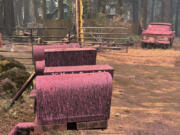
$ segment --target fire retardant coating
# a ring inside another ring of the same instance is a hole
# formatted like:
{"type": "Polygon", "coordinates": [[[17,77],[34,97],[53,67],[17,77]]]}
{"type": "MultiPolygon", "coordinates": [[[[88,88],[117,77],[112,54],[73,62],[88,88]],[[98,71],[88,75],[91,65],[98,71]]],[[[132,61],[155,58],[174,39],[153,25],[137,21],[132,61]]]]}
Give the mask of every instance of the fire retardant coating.
{"type": "Polygon", "coordinates": [[[90,48],[60,48],[56,49],[45,49],[45,63],[46,67],[64,66],[71,66],[88,65],[96,65],[96,57],[97,53],[96,49],[90,48]]]}
{"type": "Polygon", "coordinates": [[[37,75],[40,75],[44,73],[45,63],[44,59],[43,61],[36,61],[35,64],[35,71],[37,75]]]}
{"type": "Polygon", "coordinates": [[[37,123],[41,125],[54,124],[64,124],[70,122],[84,122],[104,120],[108,120],[110,115],[110,111],[112,91],[112,78],[110,74],[105,72],[97,73],[73,74],[55,75],[47,76],[36,76],[36,94],[37,106],[36,105],[37,112],[37,123]]]}
{"type": "Polygon", "coordinates": [[[81,66],[63,66],[59,67],[61,66],[55,67],[45,67],[44,72],[43,74],[48,75],[57,74],[55,75],[61,74],[65,73],[63,74],[83,73],[101,72],[109,72],[112,76],[113,78],[113,74],[114,70],[111,66],[107,65],[85,65],[81,66]]]}
{"type": "Polygon", "coordinates": [[[80,45],[77,43],[72,43],[68,44],[62,43],[61,44],[53,45],[34,45],[33,48],[33,56],[35,61],[40,61],[44,60],[44,50],[47,49],[51,49],[55,48],[53,49],[58,48],[80,48],[80,45]]]}

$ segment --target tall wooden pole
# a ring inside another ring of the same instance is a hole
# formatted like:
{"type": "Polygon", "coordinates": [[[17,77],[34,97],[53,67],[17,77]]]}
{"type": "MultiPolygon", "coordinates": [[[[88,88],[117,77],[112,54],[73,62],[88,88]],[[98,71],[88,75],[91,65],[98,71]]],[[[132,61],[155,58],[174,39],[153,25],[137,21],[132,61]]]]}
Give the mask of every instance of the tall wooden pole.
{"type": "Polygon", "coordinates": [[[83,41],[84,43],[84,37],[83,30],[82,26],[83,28],[83,7],[82,0],[76,0],[76,29],[77,37],[77,41],[82,43],[83,41]]]}
{"type": "Polygon", "coordinates": [[[76,35],[78,43],[79,41],[79,5],[78,7],[79,3],[79,0],[76,0],[76,35]]]}

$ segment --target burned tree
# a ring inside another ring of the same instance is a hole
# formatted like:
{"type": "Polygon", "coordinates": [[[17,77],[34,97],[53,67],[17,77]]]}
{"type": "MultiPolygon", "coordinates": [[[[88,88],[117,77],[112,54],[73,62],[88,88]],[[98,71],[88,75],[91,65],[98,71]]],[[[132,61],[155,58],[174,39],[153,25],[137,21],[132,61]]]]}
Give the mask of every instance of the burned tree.
{"type": "Polygon", "coordinates": [[[141,32],[140,33],[139,22],[139,0],[133,0],[132,3],[133,1],[132,6],[133,10],[133,14],[132,18],[134,26],[133,24],[133,31],[136,33],[140,34],[141,32]]]}
{"type": "Polygon", "coordinates": [[[176,9],[176,20],[175,25],[176,35],[180,36],[179,35],[179,31],[178,27],[179,23],[179,14],[180,10],[179,5],[180,7],[180,1],[178,0],[177,0],[176,9]]]}
{"type": "Polygon", "coordinates": [[[43,18],[45,21],[46,17],[46,0],[42,0],[42,10],[43,18]]]}
{"type": "Polygon", "coordinates": [[[15,26],[15,22],[14,11],[14,4],[13,2],[15,1],[11,0],[2,0],[0,4],[1,8],[0,11],[1,9],[0,13],[1,11],[0,16],[0,18],[1,22],[0,20],[1,27],[5,28],[6,29],[6,33],[9,35],[13,34],[12,33],[12,29],[11,28],[15,26]]]}
{"type": "Polygon", "coordinates": [[[142,28],[145,28],[146,27],[147,13],[147,0],[141,0],[141,11],[140,24],[142,28]]]}
{"type": "Polygon", "coordinates": [[[30,1],[28,0],[24,0],[24,25],[28,25],[27,24],[30,20],[30,16],[29,9],[30,1]]]}
{"type": "Polygon", "coordinates": [[[63,0],[58,0],[58,18],[60,19],[64,19],[64,9],[63,0]]]}
{"type": "Polygon", "coordinates": [[[170,11],[171,7],[171,1],[169,0],[163,0],[163,9],[162,7],[163,11],[163,21],[165,22],[169,22],[170,20],[170,13],[171,9],[170,11]]]}

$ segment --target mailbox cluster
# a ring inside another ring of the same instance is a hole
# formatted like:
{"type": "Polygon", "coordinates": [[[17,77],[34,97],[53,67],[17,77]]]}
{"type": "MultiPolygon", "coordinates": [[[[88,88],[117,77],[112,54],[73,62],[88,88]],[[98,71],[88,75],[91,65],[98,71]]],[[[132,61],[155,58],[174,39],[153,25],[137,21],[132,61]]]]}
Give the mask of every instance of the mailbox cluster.
{"type": "Polygon", "coordinates": [[[108,120],[110,115],[110,111],[112,91],[112,86],[113,68],[108,65],[96,65],[96,59],[97,51],[92,48],[82,48],[77,44],[65,44],[61,45],[34,46],[33,51],[35,67],[36,76],[35,80],[36,84],[35,89],[31,91],[30,97],[35,99],[35,108],[36,118],[35,122],[29,123],[21,123],[16,126],[9,135],[14,135],[26,132],[27,135],[32,131],[35,133],[40,133],[45,132],[51,130],[78,130],[101,129],[106,129],[108,120]]]}

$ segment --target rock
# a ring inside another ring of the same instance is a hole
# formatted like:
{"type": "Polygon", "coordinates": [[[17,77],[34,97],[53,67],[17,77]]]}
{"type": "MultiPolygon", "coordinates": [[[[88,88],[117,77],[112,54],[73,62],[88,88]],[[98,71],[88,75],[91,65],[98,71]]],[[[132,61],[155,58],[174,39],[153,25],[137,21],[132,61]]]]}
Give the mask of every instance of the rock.
{"type": "Polygon", "coordinates": [[[118,117],[121,115],[118,113],[116,113],[115,116],[118,117]]]}
{"type": "Polygon", "coordinates": [[[0,81],[1,81],[7,78],[15,83],[17,88],[18,88],[18,89],[22,87],[22,86],[28,78],[30,75],[27,71],[16,67],[13,68],[8,70],[1,73],[0,74],[0,81]]]}

